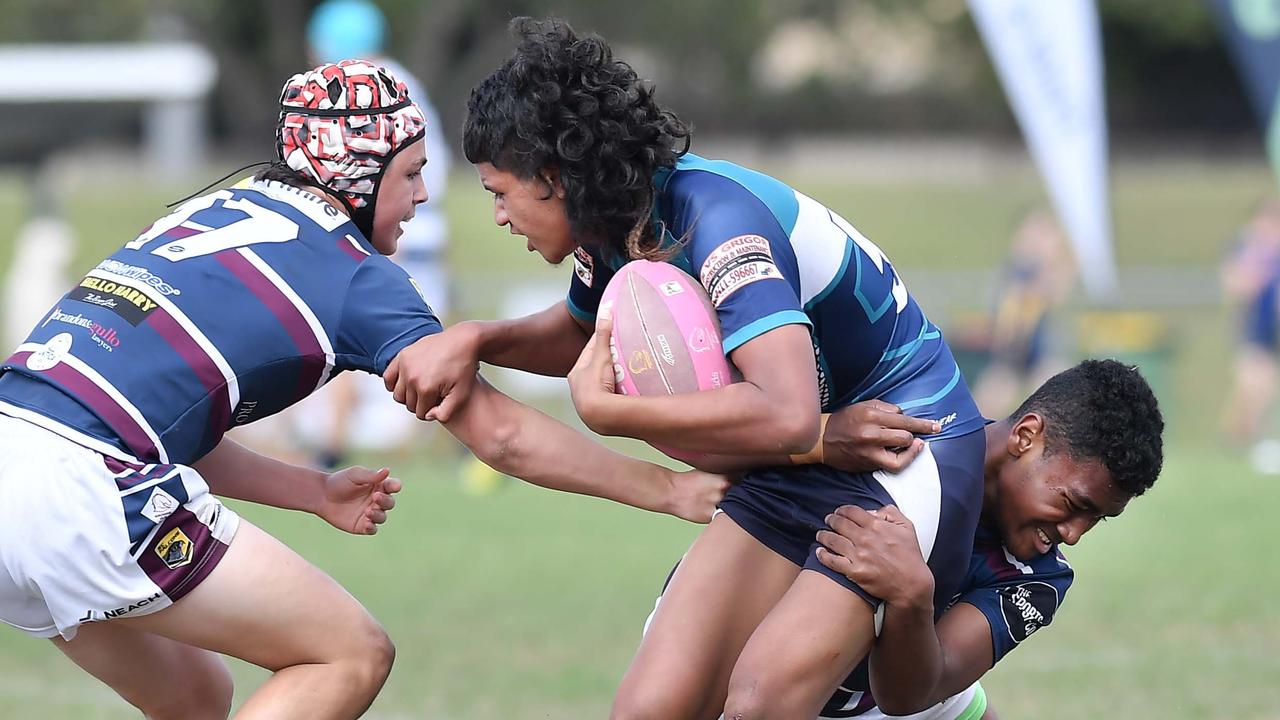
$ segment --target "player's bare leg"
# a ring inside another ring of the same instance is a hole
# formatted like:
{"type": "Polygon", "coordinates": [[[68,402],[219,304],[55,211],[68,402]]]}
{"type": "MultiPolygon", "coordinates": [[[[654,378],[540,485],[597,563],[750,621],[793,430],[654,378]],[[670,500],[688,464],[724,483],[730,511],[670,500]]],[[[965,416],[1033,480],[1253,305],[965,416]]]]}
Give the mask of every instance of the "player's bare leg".
{"type": "Polygon", "coordinates": [[[861,597],[818,572],[802,571],[791,587],[760,624],[743,649],[731,677],[724,712],[726,720],[785,720],[816,717],[829,697],[869,651],[874,639],[874,617],[870,605],[861,597]]]}
{"type": "Polygon", "coordinates": [[[739,653],[758,623],[792,583],[800,568],[757,542],[725,514],[718,514],[695,542],[677,570],[616,695],[611,716],[615,720],[669,720],[717,718],[723,705],[730,672],[739,653]]]}
{"type": "Polygon", "coordinates": [[[131,628],[120,623],[92,623],[81,626],[73,642],[55,638],[53,643],[80,667],[109,686],[150,720],[226,720],[231,708],[233,691],[232,678],[222,659],[215,653],[131,628]]]}
{"type": "Polygon", "coordinates": [[[385,632],[364,608],[333,580],[271,536],[242,519],[236,535],[220,563],[199,586],[169,608],[150,615],[116,621],[127,626],[167,637],[176,641],[237,657],[275,672],[244,704],[235,717],[308,720],[356,718],[367,709],[388,676],[395,651],[385,632]]]}
{"type": "Polygon", "coordinates": [[[1224,406],[1223,430],[1226,441],[1234,447],[1245,447],[1258,439],[1258,433],[1275,394],[1277,378],[1276,360],[1270,353],[1257,347],[1245,346],[1241,350],[1236,362],[1234,384],[1228,403],[1224,406]]]}

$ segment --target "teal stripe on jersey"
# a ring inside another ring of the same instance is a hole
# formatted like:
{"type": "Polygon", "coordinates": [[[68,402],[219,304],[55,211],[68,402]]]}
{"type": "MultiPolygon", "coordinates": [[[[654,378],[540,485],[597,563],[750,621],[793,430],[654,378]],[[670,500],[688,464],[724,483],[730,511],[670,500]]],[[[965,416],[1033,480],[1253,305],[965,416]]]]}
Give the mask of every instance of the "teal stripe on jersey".
{"type": "Polygon", "coordinates": [[[729,178],[745,188],[764,202],[781,226],[785,234],[789,237],[794,229],[798,217],[799,205],[793,189],[773,178],[747,169],[725,161],[708,160],[693,154],[686,154],[678,161],[677,170],[701,170],[729,178]]]}
{"type": "Polygon", "coordinates": [[[897,403],[898,407],[904,411],[917,407],[933,404],[950,393],[958,383],[961,377],[960,369],[957,366],[951,379],[943,388],[933,395],[929,397],[910,401],[897,403]]]}
{"type": "Polygon", "coordinates": [[[854,293],[855,297],[863,308],[870,322],[873,323],[877,322],[895,301],[892,292],[888,293],[884,300],[878,308],[872,308],[870,302],[863,293],[861,288],[862,270],[863,264],[860,259],[855,265],[855,276],[854,293]]]}
{"type": "MultiPolygon", "coordinates": [[[[918,350],[924,341],[940,338],[941,334],[938,330],[934,330],[927,333],[923,333],[916,339],[899,347],[888,350],[881,357],[880,362],[884,362],[905,354],[909,356],[914,355],[918,350]]],[[[927,329],[927,325],[926,327],[921,330],[927,329]]]]}
{"type": "Polygon", "coordinates": [[[812,322],[809,317],[800,311],[792,310],[783,310],[756,320],[744,326],[723,341],[724,352],[727,355],[748,341],[778,327],[790,324],[801,324],[812,327],[812,322]]]}
{"type": "Polygon", "coordinates": [[[837,286],[843,278],[846,273],[852,257],[854,244],[851,239],[847,239],[841,266],[836,274],[829,284],[820,292],[804,305],[804,309],[808,311],[815,307],[829,295],[837,286]]]}
{"type": "Polygon", "coordinates": [[[596,319],[596,314],[587,312],[576,305],[570,297],[566,296],[566,301],[567,307],[570,313],[577,318],[586,322],[594,323],[596,319]]]}
{"type": "Polygon", "coordinates": [[[930,326],[927,319],[922,318],[923,322],[920,332],[916,339],[908,343],[906,347],[916,346],[915,348],[901,357],[892,369],[882,374],[879,379],[869,387],[857,394],[851,402],[858,402],[877,397],[882,391],[884,385],[896,379],[896,373],[914,357],[915,351],[924,341],[930,326]]]}

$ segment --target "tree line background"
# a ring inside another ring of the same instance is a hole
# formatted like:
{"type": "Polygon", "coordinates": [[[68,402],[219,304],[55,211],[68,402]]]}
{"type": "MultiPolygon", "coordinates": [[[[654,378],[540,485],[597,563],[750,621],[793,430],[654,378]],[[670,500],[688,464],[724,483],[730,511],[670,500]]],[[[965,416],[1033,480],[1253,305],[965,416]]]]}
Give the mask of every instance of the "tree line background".
{"type": "MultiPolygon", "coordinates": [[[[619,55],[656,83],[660,99],[705,133],[771,136],[854,133],[953,134],[1014,138],[1018,131],[963,0],[648,0],[644,2],[600,2],[596,0],[380,0],[389,27],[389,52],[423,80],[449,134],[456,140],[469,89],[511,49],[506,22],[515,15],[557,15],[570,20],[579,31],[596,31],[611,41],[619,55]]],[[[284,78],[310,65],[305,46],[305,23],[319,0],[203,0],[197,3],[180,0],[0,0],[0,44],[188,39],[204,44],[217,58],[220,78],[208,104],[215,141],[224,146],[260,153],[274,123],[276,94],[284,78]]],[[[1101,0],[1109,123],[1117,145],[1127,139],[1170,143],[1258,142],[1259,135],[1206,3],[1196,0],[1101,0]]],[[[71,141],[85,133],[86,117],[92,116],[94,138],[135,137],[141,123],[135,106],[12,106],[0,116],[0,163],[42,155],[53,135],[71,141]]]]}

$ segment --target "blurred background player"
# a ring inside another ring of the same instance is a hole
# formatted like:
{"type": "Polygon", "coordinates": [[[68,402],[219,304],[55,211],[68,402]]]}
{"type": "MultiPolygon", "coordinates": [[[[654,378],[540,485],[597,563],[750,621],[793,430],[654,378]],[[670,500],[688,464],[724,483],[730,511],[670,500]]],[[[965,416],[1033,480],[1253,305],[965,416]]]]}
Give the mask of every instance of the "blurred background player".
{"type": "Polygon", "coordinates": [[[1239,235],[1238,239],[1222,266],[1221,281],[1224,295],[1237,317],[1240,329],[1239,347],[1235,361],[1233,383],[1222,415],[1222,432],[1228,444],[1238,448],[1251,447],[1250,455],[1255,468],[1264,473],[1280,473],[1280,441],[1261,438],[1267,414],[1271,410],[1277,383],[1277,355],[1280,351],[1280,200],[1273,199],[1262,203],[1239,235]]]}
{"type": "Polygon", "coordinates": [[[77,241],[62,212],[60,188],[54,179],[55,169],[50,159],[45,159],[32,169],[34,178],[29,195],[29,217],[14,240],[14,253],[3,283],[2,298],[3,314],[0,318],[0,329],[5,347],[17,347],[30,329],[47,311],[49,303],[64,293],[69,285],[68,269],[77,241]]]}
{"type": "MultiPolygon", "coordinates": [[[[401,65],[384,54],[387,33],[386,20],[380,8],[366,0],[326,0],[315,9],[307,26],[307,39],[313,63],[330,63],[349,58],[364,58],[388,69],[405,84],[427,120],[425,140],[428,162],[422,172],[429,199],[404,226],[398,249],[391,259],[406,270],[429,300],[438,318],[447,324],[452,294],[448,278],[448,225],[442,205],[452,158],[436,112],[423,85],[401,65]]],[[[404,452],[410,439],[421,442],[425,428],[393,402],[376,375],[350,374],[337,378],[303,407],[289,413],[288,421],[301,444],[311,450],[319,467],[339,467],[352,449],[404,452]]],[[[496,477],[488,467],[478,462],[467,467],[463,477],[490,480],[496,477]]]]}
{"type": "Polygon", "coordinates": [[[975,383],[974,396],[979,408],[989,416],[1000,416],[1010,411],[1019,398],[1054,372],[1061,363],[1052,353],[1054,329],[1053,314],[1067,300],[1075,281],[1075,267],[1066,239],[1052,214],[1040,208],[1026,214],[1018,224],[1001,277],[990,329],[990,363],[975,383]]]}

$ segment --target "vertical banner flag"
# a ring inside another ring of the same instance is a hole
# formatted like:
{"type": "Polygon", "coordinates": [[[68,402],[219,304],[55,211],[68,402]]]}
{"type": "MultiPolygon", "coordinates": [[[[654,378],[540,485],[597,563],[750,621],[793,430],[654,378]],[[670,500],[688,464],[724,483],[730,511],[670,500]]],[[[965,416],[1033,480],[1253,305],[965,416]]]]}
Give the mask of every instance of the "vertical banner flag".
{"type": "Polygon", "coordinates": [[[1213,7],[1227,46],[1243,79],[1247,94],[1265,134],[1267,152],[1274,172],[1280,179],[1280,125],[1277,121],[1277,106],[1280,101],[1280,0],[1214,0],[1213,7]]]}
{"type": "Polygon", "coordinates": [[[1109,294],[1115,288],[1116,270],[1112,247],[1108,184],[1107,145],[1099,21],[1093,0],[969,0],[970,9],[1056,210],[1073,245],[1085,288],[1095,299],[1109,294]]]}

